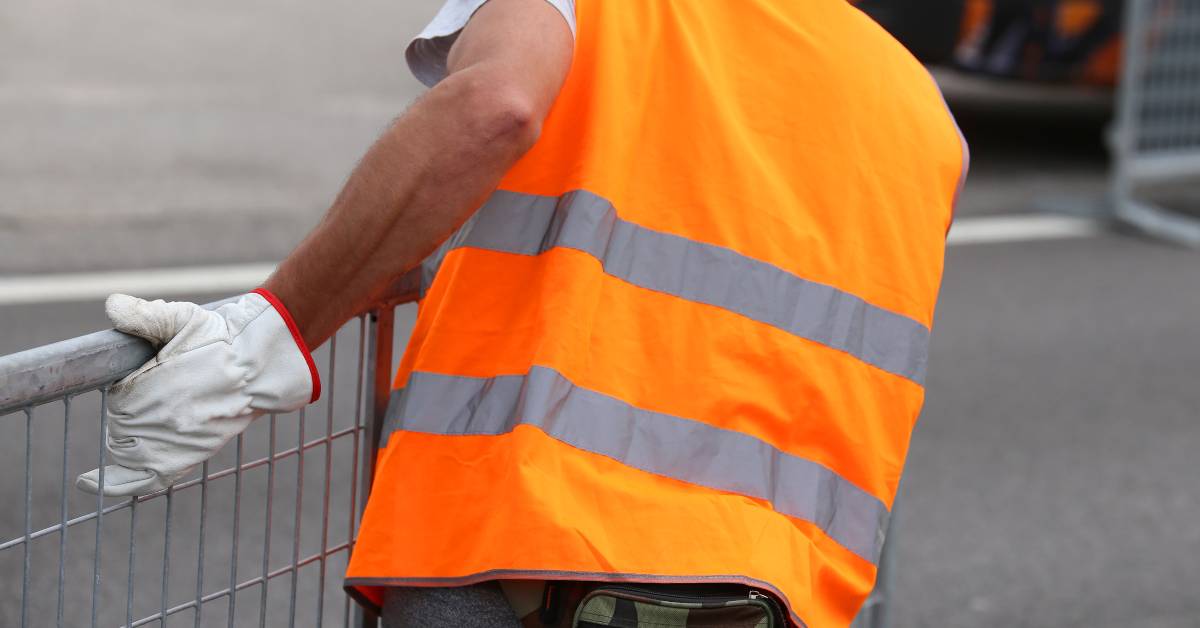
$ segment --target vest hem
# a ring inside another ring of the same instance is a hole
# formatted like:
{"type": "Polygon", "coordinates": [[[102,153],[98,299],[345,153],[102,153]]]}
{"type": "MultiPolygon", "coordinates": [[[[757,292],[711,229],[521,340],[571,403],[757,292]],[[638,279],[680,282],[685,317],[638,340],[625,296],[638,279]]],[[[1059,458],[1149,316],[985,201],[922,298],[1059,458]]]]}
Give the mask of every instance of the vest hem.
{"type": "Polygon", "coordinates": [[[378,615],[382,610],[359,587],[444,587],[467,586],[491,580],[525,579],[536,580],[574,580],[590,582],[615,582],[681,584],[704,583],[722,583],[739,584],[765,590],[778,598],[787,609],[789,618],[793,625],[799,628],[808,628],[806,624],[794,610],[791,603],[783,592],[767,582],[740,575],[718,575],[666,576],[650,574],[592,572],[555,570],[495,569],[462,576],[444,577],[348,577],[344,579],[343,588],[348,595],[363,607],[378,615]]]}

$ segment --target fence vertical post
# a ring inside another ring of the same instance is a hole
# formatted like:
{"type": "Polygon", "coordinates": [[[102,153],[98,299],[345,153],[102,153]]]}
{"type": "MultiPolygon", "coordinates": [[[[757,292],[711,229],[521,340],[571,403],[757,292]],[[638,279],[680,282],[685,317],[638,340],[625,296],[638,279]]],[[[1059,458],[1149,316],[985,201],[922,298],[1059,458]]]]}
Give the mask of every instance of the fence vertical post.
{"type": "Polygon", "coordinates": [[[1145,2],[1138,0],[1127,0],[1124,5],[1122,32],[1123,36],[1121,69],[1117,84],[1116,111],[1112,142],[1114,175],[1111,180],[1112,187],[1111,192],[1113,210],[1119,213],[1121,204],[1132,197],[1132,175],[1129,171],[1129,166],[1138,151],[1137,141],[1140,119],[1137,113],[1141,109],[1140,90],[1144,61],[1145,2]]]}
{"type": "MultiPolygon", "coordinates": [[[[366,431],[368,437],[362,452],[360,485],[362,489],[359,510],[360,516],[368,499],[374,474],[376,456],[382,433],[391,387],[394,323],[394,305],[385,305],[370,314],[368,318],[367,365],[366,389],[363,393],[368,401],[366,431]]],[[[376,628],[379,619],[373,612],[362,610],[357,622],[361,628],[376,628]]]]}
{"type": "Polygon", "coordinates": [[[891,617],[892,605],[895,598],[895,564],[896,541],[894,534],[897,528],[897,517],[899,501],[899,491],[897,491],[897,497],[894,501],[889,517],[885,540],[881,553],[877,576],[877,586],[879,590],[880,597],[872,615],[872,628],[888,628],[891,624],[891,617]]]}

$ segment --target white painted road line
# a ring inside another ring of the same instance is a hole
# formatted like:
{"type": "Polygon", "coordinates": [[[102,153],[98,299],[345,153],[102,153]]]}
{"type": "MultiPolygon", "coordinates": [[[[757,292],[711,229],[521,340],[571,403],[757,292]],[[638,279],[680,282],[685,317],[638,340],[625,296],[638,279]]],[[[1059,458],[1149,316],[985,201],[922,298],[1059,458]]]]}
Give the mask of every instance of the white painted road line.
{"type": "Polygon", "coordinates": [[[274,90],[256,90],[239,87],[234,91],[218,91],[209,86],[137,86],[96,83],[63,83],[59,84],[40,84],[0,85],[0,106],[67,107],[78,109],[95,109],[126,110],[132,108],[196,107],[280,110],[312,112],[327,115],[370,118],[393,117],[404,109],[405,98],[386,93],[356,92],[339,93],[335,96],[299,92],[282,94],[274,90]]]}
{"type": "MultiPolygon", "coordinates": [[[[262,283],[276,267],[270,263],[251,264],[44,275],[0,276],[0,305],[75,301],[101,299],[114,292],[122,292],[148,298],[201,294],[228,294],[246,291],[262,283]]],[[[1047,215],[1024,215],[972,218],[956,221],[949,235],[948,246],[991,243],[1089,237],[1101,233],[1102,227],[1094,221],[1078,217],[1047,215]]]]}
{"type": "Polygon", "coordinates": [[[1009,215],[986,217],[980,217],[958,220],[953,224],[947,239],[947,245],[952,246],[962,245],[1091,237],[1101,234],[1104,228],[1096,221],[1088,218],[1060,215],[1034,214],[1030,215],[1009,215]]]}
{"type": "Polygon", "coordinates": [[[101,299],[114,292],[122,292],[148,298],[198,294],[218,294],[244,292],[261,284],[276,267],[271,263],[135,270],[106,272],[0,277],[0,305],[73,301],[101,299]]]}

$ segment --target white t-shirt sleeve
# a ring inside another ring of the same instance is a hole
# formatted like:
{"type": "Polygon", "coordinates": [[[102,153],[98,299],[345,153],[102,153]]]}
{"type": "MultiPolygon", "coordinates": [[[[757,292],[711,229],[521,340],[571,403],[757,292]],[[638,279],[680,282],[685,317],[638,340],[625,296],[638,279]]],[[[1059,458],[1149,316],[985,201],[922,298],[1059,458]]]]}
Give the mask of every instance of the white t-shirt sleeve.
{"type": "MultiPolygon", "coordinates": [[[[455,40],[470,18],[487,0],[447,0],[439,12],[420,34],[410,42],[406,50],[406,60],[414,76],[425,85],[431,87],[447,76],[447,59],[449,51],[455,40]]],[[[559,11],[568,24],[573,34],[576,32],[574,0],[546,0],[559,11]]]]}

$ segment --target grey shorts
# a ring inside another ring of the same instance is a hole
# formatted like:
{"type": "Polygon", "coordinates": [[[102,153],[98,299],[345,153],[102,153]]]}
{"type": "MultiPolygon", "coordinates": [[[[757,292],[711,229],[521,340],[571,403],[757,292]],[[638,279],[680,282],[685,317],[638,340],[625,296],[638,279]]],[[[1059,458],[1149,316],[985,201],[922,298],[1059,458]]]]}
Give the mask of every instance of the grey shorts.
{"type": "Polygon", "coordinates": [[[497,583],[493,581],[469,586],[444,588],[392,587],[385,590],[381,617],[383,628],[521,628],[521,623],[497,583]]]}

